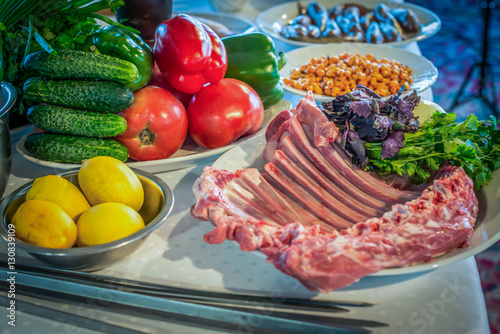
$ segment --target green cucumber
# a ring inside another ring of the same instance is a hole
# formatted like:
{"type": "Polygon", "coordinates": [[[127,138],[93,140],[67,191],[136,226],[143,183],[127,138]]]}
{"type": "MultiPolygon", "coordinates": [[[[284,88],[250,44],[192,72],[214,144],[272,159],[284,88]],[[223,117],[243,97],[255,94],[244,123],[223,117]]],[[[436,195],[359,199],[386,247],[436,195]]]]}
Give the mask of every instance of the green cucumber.
{"type": "Polygon", "coordinates": [[[109,156],[124,162],[128,159],[128,148],[121,143],[113,139],[105,138],[98,138],[58,134],[47,132],[42,133],[37,133],[29,135],[24,142],[24,146],[27,152],[39,159],[49,161],[65,163],[81,163],[85,160],[98,156],[109,156]]]}
{"type": "Polygon", "coordinates": [[[37,105],[30,108],[27,113],[28,120],[39,128],[51,132],[56,133],[94,137],[113,137],[122,134],[127,128],[127,124],[126,119],[116,114],[102,113],[84,110],[80,110],[57,106],[49,105],[37,105]]]}
{"type": "Polygon", "coordinates": [[[139,78],[139,73],[137,67],[132,63],[112,56],[81,51],[65,50],[58,51],[57,54],[51,54],[43,50],[31,54],[25,59],[24,68],[32,75],[52,79],[90,79],[115,81],[121,83],[128,83],[133,82],[139,78]]]}
{"type": "Polygon", "coordinates": [[[23,86],[24,97],[31,100],[35,101],[78,109],[84,109],[94,111],[116,113],[120,112],[131,106],[134,100],[133,92],[126,86],[120,83],[109,81],[60,80],[45,80],[39,77],[32,77],[27,80],[23,86]]]}

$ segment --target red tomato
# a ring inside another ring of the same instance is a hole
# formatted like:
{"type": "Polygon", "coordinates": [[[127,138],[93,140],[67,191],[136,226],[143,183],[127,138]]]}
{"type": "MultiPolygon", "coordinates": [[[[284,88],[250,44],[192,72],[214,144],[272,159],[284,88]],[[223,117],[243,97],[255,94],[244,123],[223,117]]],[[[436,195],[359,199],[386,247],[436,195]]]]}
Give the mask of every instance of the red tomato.
{"type": "Polygon", "coordinates": [[[160,71],[157,66],[154,67],[152,79],[148,82],[148,86],[157,86],[165,89],[168,91],[182,103],[187,110],[188,105],[193,94],[189,94],[179,91],[170,84],[166,78],[160,71]]]}
{"type": "Polygon", "coordinates": [[[225,78],[217,83],[204,86],[201,90],[192,97],[188,107],[189,129],[189,133],[195,142],[199,145],[206,148],[215,148],[225,146],[231,143],[243,135],[248,135],[257,131],[262,124],[264,115],[264,110],[262,102],[258,95],[250,86],[243,82],[235,79],[225,78]]]}
{"type": "Polygon", "coordinates": [[[133,159],[141,161],[161,159],[169,157],[181,147],[187,135],[188,125],[187,113],[182,103],[169,92],[163,88],[152,86],[147,86],[134,93],[134,102],[132,106],[120,113],[127,121],[127,130],[115,138],[126,145],[129,150],[129,156],[133,159]]]}

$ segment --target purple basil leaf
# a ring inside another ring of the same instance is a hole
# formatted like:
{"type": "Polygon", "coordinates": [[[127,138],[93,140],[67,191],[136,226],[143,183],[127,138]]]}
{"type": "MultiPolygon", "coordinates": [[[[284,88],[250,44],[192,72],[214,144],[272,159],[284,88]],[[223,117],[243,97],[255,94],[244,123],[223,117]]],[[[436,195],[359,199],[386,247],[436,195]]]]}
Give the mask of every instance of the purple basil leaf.
{"type": "Polygon", "coordinates": [[[378,99],[376,100],[375,100],[378,105],[379,109],[380,110],[385,108],[386,106],[386,101],[382,99],[378,99]]]}
{"type": "Polygon", "coordinates": [[[365,169],[368,161],[367,156],[367,150],[365,144],[366,142],[360,139],[356,132],[352,131],[348,132],[346,148],[352,155],[351,157],[355,163],[357,163],[361,168],[365,169]]]}
{"type": "Polygon", "coordinates": [[[403,114],[405,118],[413,118],[413,111],[415,107],[420,101],[420,96],[416,95],[416,91],[412,91],[412,93],[398,100],[397,106],[400,110],[401,114],[403,114]]]}
{"type": "Polygon", "coordinates": [[[373,126],[376,130],[389,132],[394,124],[394,121],[390,118],[386,116],[376,115],[374,117],[375,120],[373,126]]]}
{"type": "Polygon", "coordinates": [[[404,101],[405,100],[401,99],[398,102],[397,107],[399,108],[401,115],[405,118],[409,118],[413,117],[413,111],[414,107],[415,107],[413,103],[404,101]]]}
{"type": "Polygon", "coordinates": [[[362,139],[369,142],[379,142],[387,136],[387,132],[382,130],[382,131],[377,130],[374,126],[375,118],[376,114],[372,114],[367,118],[359,117],[356,124],[355,129],[358,133],[358,136],[362,139]]]}
{"type": "Polygon", "coordinates": [[[407,102],[411,103],[414,105],[418,105],[420,101],[420,96],[418,95],[417,94],[415,90],[414,90],[408,95],[401,98],[407,102]]]}
{"type": "Polygon", "coordinates": [[[360,116],[367,118],[370,116],[372,109],[371,104],[370,106],[370,101],[366,100],[361,100],[363,101],[354,101],[349,104],[349,109],[354,113],[360,116]]]}
{"type": "Polygon", "coordinates": [[[383,159],[387,158],[391,158],[395,156],[399,153],[400,148],[404,147],[403,140],[404,142],[404,132],[400,131],[395,131],[391,133],[387,136],[387,137],[382,143],[382,149],[381,158],[383,159]]]}
{"type": "Polygon", "coordinates": [[[355,89],[351,94],[356,97],[360,99],[371,99],[373,98],[377,99],[381,99],[381,96],[376,93],[372,90],[365,86],[361,84],[358,84],[355,89]]]}

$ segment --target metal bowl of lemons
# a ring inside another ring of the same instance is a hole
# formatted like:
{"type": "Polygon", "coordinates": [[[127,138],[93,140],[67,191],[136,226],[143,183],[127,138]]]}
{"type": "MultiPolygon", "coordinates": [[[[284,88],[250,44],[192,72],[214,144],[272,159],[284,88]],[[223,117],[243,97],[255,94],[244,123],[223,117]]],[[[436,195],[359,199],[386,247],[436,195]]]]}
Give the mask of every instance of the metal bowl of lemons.
{"type": "Polygon", "coordinates": [[[86,178],[82,172],[85,162],[80,167],[60,174],[41,177],[22,186],[7,196],[0,204],[0,236],[8,243],[14,243],[15,247],[25,250],[32,256],[46,264],[60,268],[85,271],[99,270],[126,259],[143,244],[147,237],[165,221],[173,208],[174,200],[172,191],[165,182],[158,177],[145,171],[125,167],[136,183],[134,189],[124,188],[123,182],[126,178],[115,177],[120,173],[107,166],[100,166],[108,171],[86,179],[92,181],[85,183],[86,178]],[[111,185],[111,190],[102,185],[107,182],[111,185]],[[125,202],[132,197],[132,203],[125,202]],[[123,196],[132,192],[133,196],[123,196]]]}

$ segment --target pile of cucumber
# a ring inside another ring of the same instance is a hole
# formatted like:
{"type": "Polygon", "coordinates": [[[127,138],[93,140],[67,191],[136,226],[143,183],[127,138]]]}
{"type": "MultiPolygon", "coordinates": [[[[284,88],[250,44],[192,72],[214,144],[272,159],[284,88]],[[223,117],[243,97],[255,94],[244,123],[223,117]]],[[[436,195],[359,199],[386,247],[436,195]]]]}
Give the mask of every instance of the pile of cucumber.
{"type": "Polygon", "coordinates": [[[126,162],[128,155],[128,150],[123,144],[111,138],[123,133],[127,127],[126,119],[116,114],[132,105],[134,100],[133,93],[125,84],[137,80],[139,74],[135,64],[115,57],[89,52],[65,50],[52,54],[43,50],[29,55],[24,62],[25,69],[34,76],[25,82],[23,88],[25,98],[41,103],[30,108],[27,113],[28,121],[46,132],[30,134],[24,144],[26,150],[38,159],[66,163],[80,163],[84,160],[97,156],[110,156],[126,162]]]}

